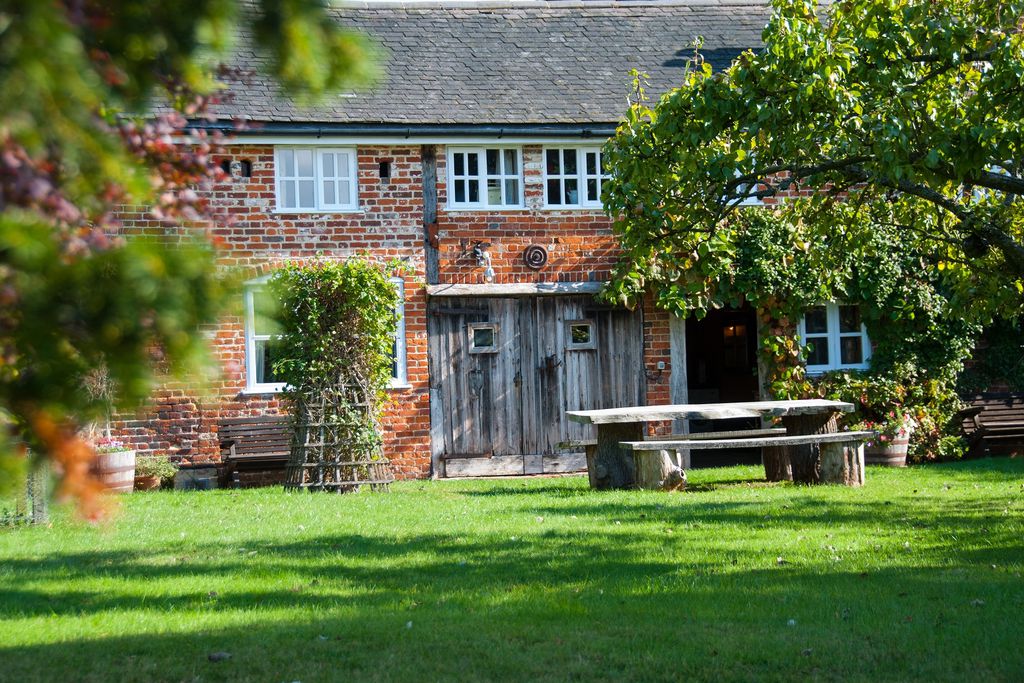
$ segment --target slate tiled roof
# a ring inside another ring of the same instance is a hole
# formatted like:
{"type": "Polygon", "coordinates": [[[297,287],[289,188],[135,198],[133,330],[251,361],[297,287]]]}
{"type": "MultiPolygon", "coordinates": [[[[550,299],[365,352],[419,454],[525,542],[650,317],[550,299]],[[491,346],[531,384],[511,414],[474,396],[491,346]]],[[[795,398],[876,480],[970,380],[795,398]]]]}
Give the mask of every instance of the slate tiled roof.
{"type": "MultiPolygon", "coordinates": [[[[767,0],[710,0],[626,2],[577,1],[573,3],[367,4],[332,10],[343,24],[370,35],[385,51],[384,76],[370,91],[337,94],[316,109],[301,109],[279,95],[273,82],[260,74],[245,85],[233,84],[234,100],[212,109],[216,117],[285,122],[441,124],[582,123],[618,121],[624,108],[633,67],[650,74],[649,93],[655,96],[677,84],[694,39],[703,35],[705,56],[719,69],[743,49],[757,46],[768,15],[767,0]]],[[[235,64],[260,73],[260,60],[242,36],[235,64]]]]}

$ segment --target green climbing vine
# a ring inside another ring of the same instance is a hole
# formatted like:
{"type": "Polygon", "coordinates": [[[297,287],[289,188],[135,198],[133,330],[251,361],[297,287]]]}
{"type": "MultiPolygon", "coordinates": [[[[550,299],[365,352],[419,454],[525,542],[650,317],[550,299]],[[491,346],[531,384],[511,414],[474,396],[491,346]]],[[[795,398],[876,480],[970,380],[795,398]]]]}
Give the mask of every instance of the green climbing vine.
{"type": "MultiPolygon", "coordinates": [[[[383,264],[353,257],[343,262],[320,260],[307,264],[286,266],[273,274],[268,285],[279,307],[270,316],[280,324],[280,336],[273,351],[275,375],[288,386],[284,392],[290,403],[299,444],[314,442],[318,448],[329,449],[316,457],[333,462],[362,462],[379,459],[381,444],[380,419],[390,379],[398,294],[390,276],[400,264],[383,264]],[[304,430],[316,430],[321,436],[309,439],[301,436],[304,430]]],[[[331,487],[332,482],[318,482],[321,488],[331,487]]]]}

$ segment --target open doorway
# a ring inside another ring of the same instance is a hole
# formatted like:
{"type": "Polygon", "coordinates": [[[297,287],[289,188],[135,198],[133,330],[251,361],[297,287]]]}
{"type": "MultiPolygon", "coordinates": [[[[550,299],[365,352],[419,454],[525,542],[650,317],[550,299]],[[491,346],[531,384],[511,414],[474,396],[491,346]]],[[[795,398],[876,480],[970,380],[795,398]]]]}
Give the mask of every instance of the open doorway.
{"type": "MultiPolygon", "coordinates": [[[[748,304],[738,308],[727,308],[711,311],[701,320],[690,317],[686,322],[687,387],[689,403],[706,403],[752,401],[758,400],[756,313],[748,304]]],[[[760,463],[760,449],[737,449],[733,450],[697,451],[692,453],[691,467],[702,467],[760,463]]],[[[758,419],[734,419],[730,420],[690,420],[690,431],[695,433],[713,431],[756,429],[761,426],[758,419]]]]}

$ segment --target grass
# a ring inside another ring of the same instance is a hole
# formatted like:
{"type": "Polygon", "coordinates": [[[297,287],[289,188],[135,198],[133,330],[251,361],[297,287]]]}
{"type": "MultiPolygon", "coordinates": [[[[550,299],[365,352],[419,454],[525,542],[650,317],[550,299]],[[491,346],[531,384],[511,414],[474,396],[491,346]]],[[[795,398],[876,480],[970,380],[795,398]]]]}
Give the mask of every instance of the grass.
{"type": "Polygon", "coordinates": [[[764,484],[756,467],[693,471],[690,492],[590,492],[582,478],[400,483],[388,495],[285,495],[278,489],[128,495],[115,525],[90,528],[57,511],[52,527],[0,531],[0,679],[97,681],[548,680],[648,681],[667,680],[1020,680],[1024,675],[1024,459],[998,459],[903,470],[870,469],[864,489],[764,484]],[[208,661],[215,651],[232,654],[225,662],[208,661]]]}

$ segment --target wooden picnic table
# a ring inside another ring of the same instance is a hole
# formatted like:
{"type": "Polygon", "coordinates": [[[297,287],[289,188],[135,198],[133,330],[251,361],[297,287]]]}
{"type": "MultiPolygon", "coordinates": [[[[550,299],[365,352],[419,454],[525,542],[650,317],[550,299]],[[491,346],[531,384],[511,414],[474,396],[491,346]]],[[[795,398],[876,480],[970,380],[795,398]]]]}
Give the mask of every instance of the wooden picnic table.
{"type": "MultiPolygon", "coordinates": [[[[849,453],[851,445],[839,439],[815,439],[812,435],[835,434],[838,430],[836,419],[839,413],[855,410],[851,403],[821,399],[643,406],[567,412],[567,417],[574,422],[596,425],[597,429],[597,444],[587,448],[588,469],[592,488],[662,488],[673,466],[671,457],[666,451],[638,450],[636,443],[644,440],[646,423],[691,419],[780,418],[788,437],[806,437],[810,438],[781,440],[777,437],[741,439],[733,439],[737,446],[762,447],[767,479],[772,480],[790,479],[812,483],[835,480],[856,485],[863,482],[863,467],[854,462],[858,455],[849,453]],[[830,457],[842,460],[822,467],[822,449],[831,449],[830,457]]],[[[697,449],[712,446],[698,440],[663,443],[662,445],[697,449]]]]}

